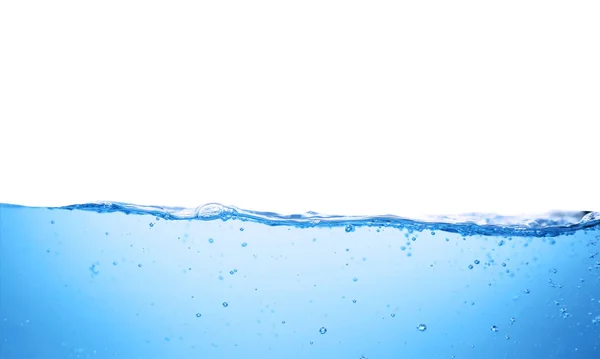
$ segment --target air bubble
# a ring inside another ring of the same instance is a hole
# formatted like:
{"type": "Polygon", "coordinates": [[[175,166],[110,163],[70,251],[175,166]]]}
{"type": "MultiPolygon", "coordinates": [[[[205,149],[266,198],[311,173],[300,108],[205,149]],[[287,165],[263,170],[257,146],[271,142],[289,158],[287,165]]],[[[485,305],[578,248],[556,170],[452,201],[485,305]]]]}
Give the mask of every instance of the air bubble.
{"type": "Polygon", "coordinates": [[[228,303],[226,302],[224,302],[222,303],[223,307],[228,307],[228,303]]]}
{"type": "Polygon", "coordinates": [[[345,228],[345,232],[349,233],[350,232],[354,232],[355,229],[353,225],[352,224],[348,224],[345,228]]]}
{"type": "Polygon", "coordinates": [[[320,334],[325,334],[327,331],[328,330],[324,327],[321,327],[319,330],[320,334]]]}
{"type": "Polygon", "coordinates": [[[495,325],[491,326],[491,331],[494,332],[498,332],[499,330],[500,329],[496,326],[495,325]]]}
{"type": "Polygon", "coordinates": [[[422,332],[426,331],[427,327],[425,324],[421,324],[417,326],[417,329],[422,332]]]}
{"type": "Polygon", "coordinates": [[[201,317],[201,314],[200,313],[196,313],[196,317],[199,318],[201,317]]]}
{"type": "Polygon", "coordinates": [[[474,263],[475,264],[477,265],[481,263],[480,262],[479,260],[475,260],[474,263]]]}
{"type": "Polygon", "coordinates": [[[213,242],[214,244],[214,239],[213,238],[209,238],[208,241],[208,242],[212,244],[213,242]]]}
{"type": "Polygon", "coordinates": [[[241,244],[242,247],[246,247],[247,245],[247,243],[245,242],[241,244]]]}
{"type": "Polygon", "coordinates": [[[469,264],[468,268],[471,269],[473,269],[473,265],[469,264]]]}

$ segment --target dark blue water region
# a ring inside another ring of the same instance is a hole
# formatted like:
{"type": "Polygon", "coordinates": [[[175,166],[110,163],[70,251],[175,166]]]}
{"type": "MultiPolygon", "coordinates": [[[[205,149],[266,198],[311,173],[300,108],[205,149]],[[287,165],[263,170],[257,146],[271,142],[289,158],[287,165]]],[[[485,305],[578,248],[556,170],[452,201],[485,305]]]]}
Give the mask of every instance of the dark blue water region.
{"type": "Polygon", "coordinates": [[[412,220],[391,216],[361,217],[261,213],[213,204],[193,209],[140,206],[118,203],[98,203],[50,209],[0,205],[0,359],[56,358],[502,358],[600,358],[600,232],[597,212],[556,212],[540,217],[504,217],[478,214],[412,220]]]}

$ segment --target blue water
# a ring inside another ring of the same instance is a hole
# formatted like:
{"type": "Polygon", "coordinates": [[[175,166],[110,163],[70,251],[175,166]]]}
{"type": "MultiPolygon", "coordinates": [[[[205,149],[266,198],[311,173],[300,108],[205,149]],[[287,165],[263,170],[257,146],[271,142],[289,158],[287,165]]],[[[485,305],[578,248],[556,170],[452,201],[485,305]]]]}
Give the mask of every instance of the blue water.
{"type": "Polygon", "coordinates": [[[148,207],[114,203],[81,205],[53,209],[0,205],[0,359],[57,358],[433,358],[600,358],[600,217],[597,213],[575,212],[550,214],[535,218],[480,215],[429,218],[416,221],[390,216],[368,217],[323,216],[315,213],[287,216],[246,211],[212,204],[196,209],[148,207]]]}

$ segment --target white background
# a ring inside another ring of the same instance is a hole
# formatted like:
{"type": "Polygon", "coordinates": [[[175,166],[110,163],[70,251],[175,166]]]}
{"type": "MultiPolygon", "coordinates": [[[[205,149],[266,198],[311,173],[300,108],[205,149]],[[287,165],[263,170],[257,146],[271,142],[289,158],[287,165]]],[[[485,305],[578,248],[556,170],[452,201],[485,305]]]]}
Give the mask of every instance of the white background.
{"type": "Polygon", "coordinates": [[[102,200],[194,207],[211,201],[249,209],[299,213],[310,210],[341,214],[395,214],[409,216],[480,211],[507,214],[553,210],[600,210],[599,172],[600,68],[600,7],[597,1],[188,1],[1,1],[0,5],[0,202],[28,205],[62,205],[102,200]]]}

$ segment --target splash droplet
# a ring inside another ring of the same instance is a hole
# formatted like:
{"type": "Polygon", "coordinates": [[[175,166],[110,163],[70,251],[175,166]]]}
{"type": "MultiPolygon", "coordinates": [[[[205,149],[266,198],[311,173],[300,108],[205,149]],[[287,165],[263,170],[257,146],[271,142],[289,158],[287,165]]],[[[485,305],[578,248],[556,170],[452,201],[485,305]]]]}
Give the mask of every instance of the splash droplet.
{"type": "Polygon", "coordinates": [[[345,228],[345,232],[349,233],[350,232],[354,232],[355,229],[353,225],[352,224],[348,224],[345,228]]]}

